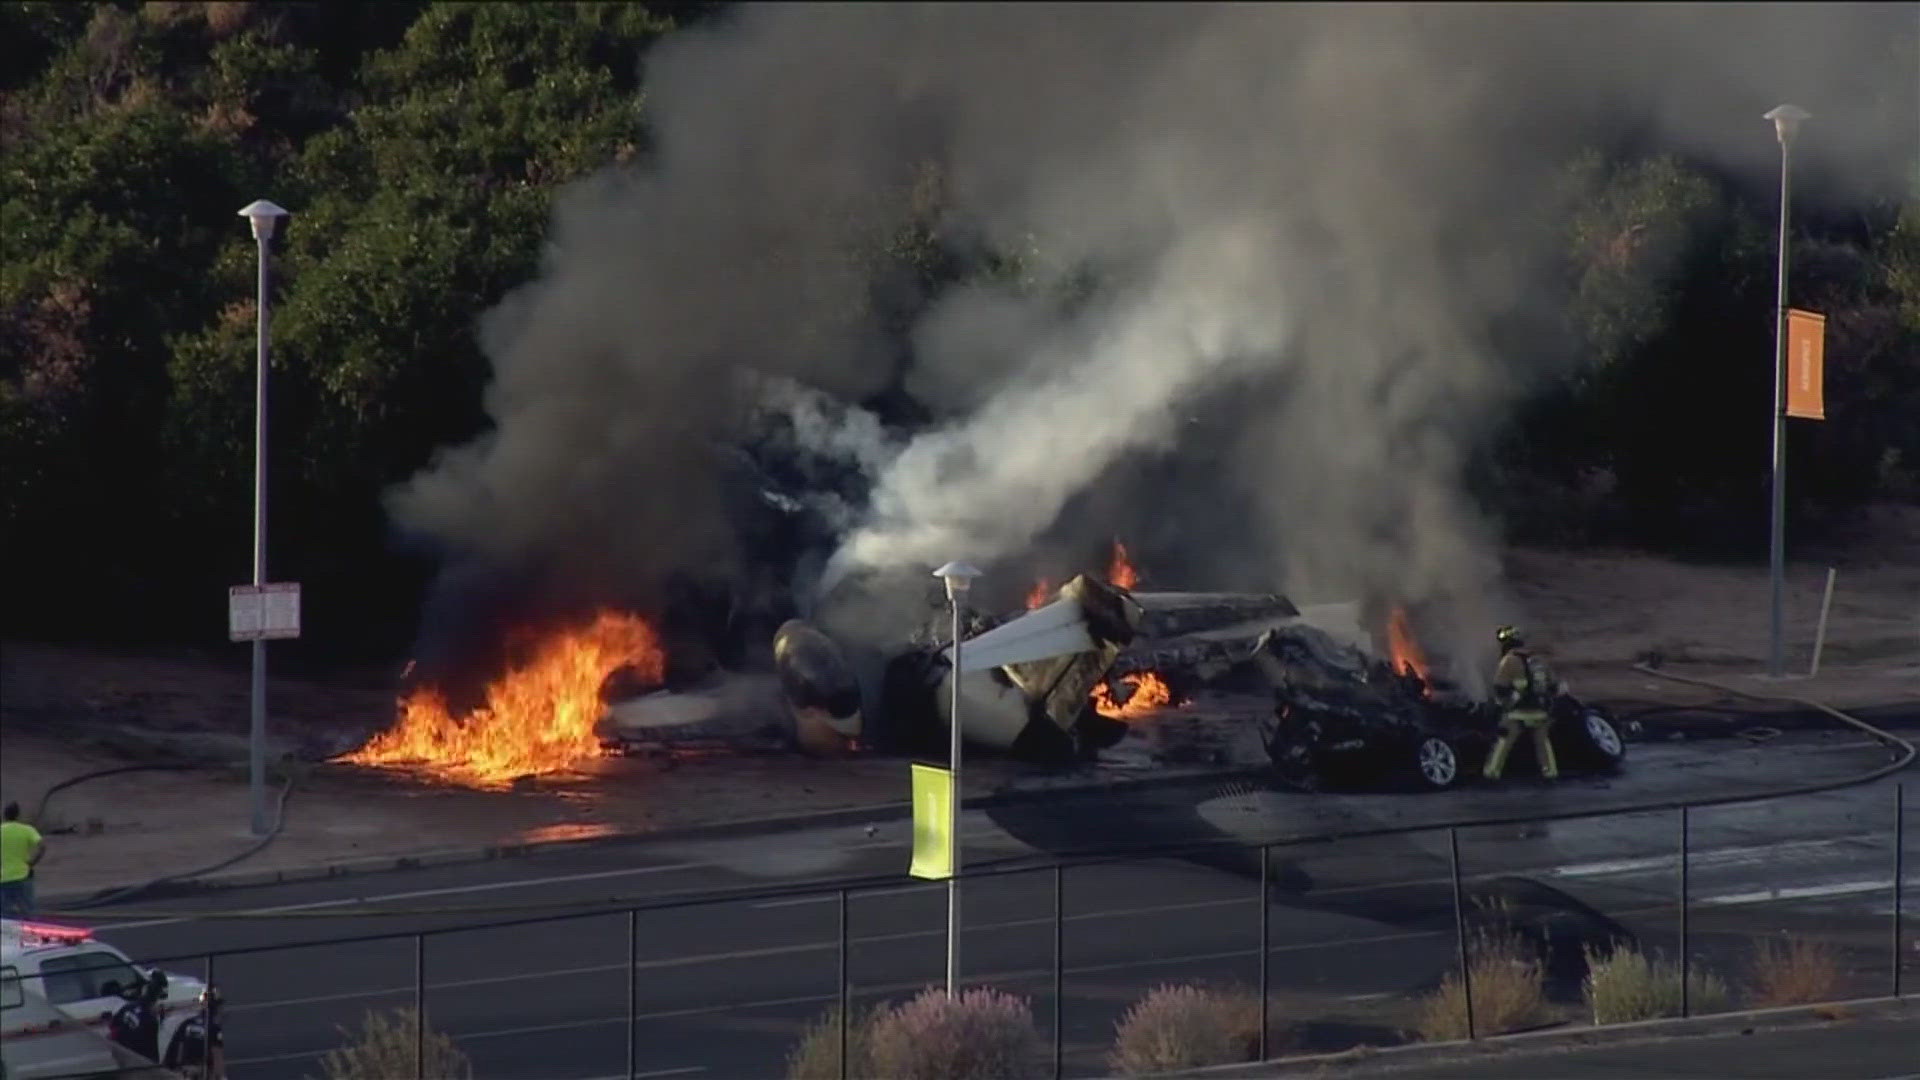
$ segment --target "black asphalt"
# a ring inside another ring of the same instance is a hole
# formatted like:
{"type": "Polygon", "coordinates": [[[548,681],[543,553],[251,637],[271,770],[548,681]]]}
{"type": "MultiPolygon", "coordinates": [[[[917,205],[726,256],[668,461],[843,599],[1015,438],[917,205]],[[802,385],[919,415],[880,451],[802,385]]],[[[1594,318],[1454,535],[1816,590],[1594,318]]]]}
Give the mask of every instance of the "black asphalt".
{"type": "MultiPolygon", "coordinates": [[[[833,1003],[842,959],[838,895],[792,896],[475,930],[478,921],[552,916],[601,904],[868,875],[899,875],[910,843],[904,822],[719,840],[612,845],[485,863],[210,894],[198,900],[93,913],[129,918],[103,934],[139,957],[188,956],[167,966],[197,974],[193,954],[387,932],[428,935],[220,957],[214,973],[231,1000],[229,1043],[236,1079],[317,1075],[317,1056],[366,1011],[414,1001],[416,959],[424,960],[428,1014],[473,1057],[480,1077],[627,1076],[629,1044],[640,1076],[775,1077],[803,1025],[833,1003]],[[360,899],[391,914],[348,917],[360,899]],[[299,907],[248,919],[221,913],[299,907]]],[[[1329,824],[1348,830],[1636,804],[1680,790],[1756,790],[1866,770],[1886,755],[1854,737],[1792,732],[1759,746],[1738,740],[1634,747],[1634,768],[1616,779],[1470,789],[1445,795],[1296,795],[1244,784],[1074,796],[967,814],[968,865],[1041,865],[1052,851],[1123,841],[1297,838],[1329,824]]],[[[1292,844],[1274,852],[1267,917],[1272,988],[1294,1038],[1318,1048],[1398,1040],[1406,1001],[1435,984],[1456,956],[1448,832],[1292,844]]],[[[1880,993],[1892,982],[1893,783],[1689,813],[1690,952],[1736,975],[1758,938],[1786,929],[1820,929],[1849,947],[1849,992],[1880,993]]],[[[1260,979],[1258,859],[1217,854],[1200,860],[1165,858],[1076,867],[1062,873],[1063,1045],[1070,1074],[1096,1072],[1117,1015],[1161,981],[1260,979]]],[[[1678,946],[1677,811],[1553,823],[1529,835],[1509,823],[1460,831],[1458,847],[1469,900],[1504,900],[1515,916],[1567,948],[1616,929],[1669,952],[1678,946]]],[[[1041,869],[966,883],[961,963],[968,978],[1030,996],[1042,1031],[1051,1038],[1055,1001],[1054,871],[1041,869]]],[[[945,887],[898,878],[899,885],[849,898],[846,964],[858,1004],[895,999],[943,976],[945,887]]],[[[1920,785],[1909,784],[1906,823],[1909,911],[1919,879],[1920,785]]],[[[1920,952],[1907,949],[1903,978],[1920,984],[1920,952]]]]}

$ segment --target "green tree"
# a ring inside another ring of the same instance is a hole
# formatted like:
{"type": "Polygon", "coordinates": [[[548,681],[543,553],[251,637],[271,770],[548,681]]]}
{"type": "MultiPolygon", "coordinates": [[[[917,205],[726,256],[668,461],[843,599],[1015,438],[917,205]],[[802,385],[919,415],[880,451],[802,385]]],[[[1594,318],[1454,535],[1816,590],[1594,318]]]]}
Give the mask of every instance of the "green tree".
{"type": "MultiPolygon", "coordinates": [[[[295,212],[277,249],[280,280],[274,310],[275,535],[280,562],[319,585],[314,618],[364,626],[366,611],[393,605],[390,622],[403,645],[417,569],[393,560],[380,496],[443,447],[475,436],[483,424],[480,401],[488,370],[477,339],[477,316],[534,274],[554,192],[568,181],[635,154],[642,136],[638,73],[641,52],[670,25],[637,5],[447,3],[428,6],[395,47],[370,56],[359,83],[363,101],[339,123],[310,139],[274,197],[295,212]]],[[[176,345],[168,432],[178,488],[206,525],[244,513],[245,486],[201,482],[251,460],[251,305],[243,305],[176,345]]],[[[231,298],[251,296],[252,252],[243,232],[231,239],[213,275],[231,298]]]]}

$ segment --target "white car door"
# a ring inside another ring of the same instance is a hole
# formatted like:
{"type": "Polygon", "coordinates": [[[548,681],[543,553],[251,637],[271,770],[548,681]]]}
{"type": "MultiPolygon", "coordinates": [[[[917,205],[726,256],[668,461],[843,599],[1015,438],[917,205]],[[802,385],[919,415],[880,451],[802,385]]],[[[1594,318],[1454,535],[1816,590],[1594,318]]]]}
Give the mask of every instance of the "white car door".
{"type": "Polygon", "coordinates": [[[69,1016],[104,1031],[105,1020],[126,1003],[122,993],[141,979],[141,974],[121,956],[110,950],[98,947],[83,947],[66,954],[42,959],[39,965],[44,994],[47,1000],[69,1016]]]}

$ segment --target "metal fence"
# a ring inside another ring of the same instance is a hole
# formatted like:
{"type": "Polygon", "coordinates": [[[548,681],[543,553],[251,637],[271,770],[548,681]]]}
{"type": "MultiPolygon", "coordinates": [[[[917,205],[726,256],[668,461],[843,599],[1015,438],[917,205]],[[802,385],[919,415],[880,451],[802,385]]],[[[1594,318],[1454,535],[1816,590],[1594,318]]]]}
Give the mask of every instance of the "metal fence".
{"type": "MultiPolygon", "coordinates": [[[[1198,984],[1239,991],[1258,1003],[1259,1023],[1248,1034],[1258,1058],[1596,1021],[1584,984],[1588,958],[1623,942],[1656,961],[1679,999],[1658,1011],[1686,1016],[1811,999],[1850,1001],[1907,995],[1920,971],[1907,877],[1911,803],[1902,784],[1773,799],[1354,834],[1342,839],[1128,851],[1049,864],[971,867],[964,875],[963,982],[1002,989],[1028,1000],[1057,1076],[1103,1074],[1119,1018],[1147,992],[1163,984],[1198,984]],[[1535,964],[1541,1001],[1518,1012],[1502,989],[1475,980],[1507,980],[1535,964]]],[[[410,1007],[471,1056],[477,1076],[620,1077],[779,1076],[810,1025],[830,1070],[854,1035],[848,1023],[943,981],[944,884],[892,878],[602,903],[475,923],[476,910],[425,907],[354,914],[370,931],[352,937],[287,925],[298,913],[225,925],[275,941],[178,957],[142,959],[217,982],[226,995],[228,1072],[236,1079],[318,1074],[317,1058],[368,1012],[410,1007]]],[[[415,1054],[427,1055],[424,1029],[415,1029],[415,1054]]]]}

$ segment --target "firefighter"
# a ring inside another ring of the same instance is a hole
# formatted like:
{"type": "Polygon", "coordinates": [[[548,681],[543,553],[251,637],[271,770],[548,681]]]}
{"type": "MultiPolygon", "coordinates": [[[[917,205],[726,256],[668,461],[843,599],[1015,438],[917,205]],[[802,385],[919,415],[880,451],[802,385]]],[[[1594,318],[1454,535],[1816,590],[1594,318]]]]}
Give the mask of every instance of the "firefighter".
{"type": "Polygon", "coordinates": [[[1557,777],[1558,769],[1550,739],[1552,694],[1556,684],[1546,664],[1528,651],[1518,630],[1511,626],[1501,626],[1496,635],[1502,653],[1494,679],[1494,697],[1501,710],[1501,733],[1485,764],[1484,775],[1489,779],[1499,779],[1508,755],[1524,729],[1531,731],[1537,760],[1543,777],[1550,780],[1557,777]]]}

